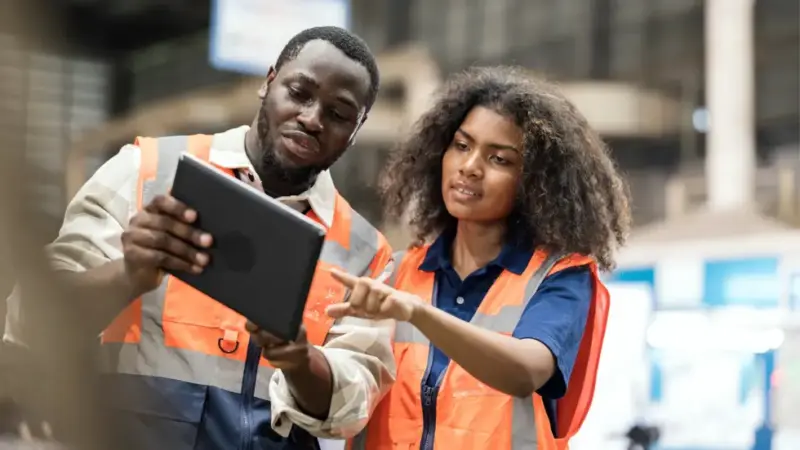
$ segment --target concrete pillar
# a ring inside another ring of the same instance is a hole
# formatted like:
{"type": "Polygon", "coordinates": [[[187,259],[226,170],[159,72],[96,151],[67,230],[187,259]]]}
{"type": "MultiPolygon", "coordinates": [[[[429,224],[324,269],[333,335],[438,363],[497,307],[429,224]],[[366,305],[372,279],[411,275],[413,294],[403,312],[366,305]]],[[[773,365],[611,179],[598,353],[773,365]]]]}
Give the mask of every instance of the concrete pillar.
{"type": "Polygon", "coordinates": [[[754,16],[754,0],[706,0],[705,22],[706,82],[706,99],[709,116],[709,129],[706,136],[707,148],[706,169],[708,188],[708,207],[713,210],[746,208],[752,205],[754,196],[756,159],[755,151],[753,26],[754,16]]]}

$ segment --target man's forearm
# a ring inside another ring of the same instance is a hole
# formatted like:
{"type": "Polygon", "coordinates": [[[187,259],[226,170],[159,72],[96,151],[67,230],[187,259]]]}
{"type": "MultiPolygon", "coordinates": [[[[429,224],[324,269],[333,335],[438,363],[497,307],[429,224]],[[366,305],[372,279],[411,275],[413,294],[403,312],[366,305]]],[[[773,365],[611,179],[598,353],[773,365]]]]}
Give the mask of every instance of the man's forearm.
{"type": "Polygon", "coordinates": [[[57,274],[72,292],[72,297],[77,301],[77,307],[83,311],[87,329],[94,333],[99,333],[135,298],[142,294],[134,290],[126,274],[123,260],[115,260],[83,272],[58,271],[57,274]]]}
{"type": "Polygon", "coordinates": [[[319,349],[311,346],[309,357],[309,364],[306,368],[283,371],[291,393],[301,410],[306,414],[318,420],[325,420],[328,416],[331,403],[333,384],[333,379],[330,367],[327,359],[319,349]]]}

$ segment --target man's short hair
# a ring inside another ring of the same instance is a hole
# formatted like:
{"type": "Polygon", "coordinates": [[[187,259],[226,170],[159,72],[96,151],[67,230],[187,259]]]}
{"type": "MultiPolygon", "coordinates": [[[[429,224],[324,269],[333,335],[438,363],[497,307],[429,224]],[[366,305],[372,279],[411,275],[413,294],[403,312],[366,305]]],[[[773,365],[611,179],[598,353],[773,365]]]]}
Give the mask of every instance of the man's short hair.
{"type": "Polygon", "coordinates": [[[325,40],[343,52],[347,57],[363,66],[368,72],[370,79],[370,85],[367,102],[367,111],[371,108],[376,98],[380,83],[378,68],[373,54],[364,40],[343,28],[331,26],[321,26],[307,29],[294,36],[285,46],[278,57],[275,67],[277,72],[286,63],[294,60],[307,42],[315,40],[325,40]]]}

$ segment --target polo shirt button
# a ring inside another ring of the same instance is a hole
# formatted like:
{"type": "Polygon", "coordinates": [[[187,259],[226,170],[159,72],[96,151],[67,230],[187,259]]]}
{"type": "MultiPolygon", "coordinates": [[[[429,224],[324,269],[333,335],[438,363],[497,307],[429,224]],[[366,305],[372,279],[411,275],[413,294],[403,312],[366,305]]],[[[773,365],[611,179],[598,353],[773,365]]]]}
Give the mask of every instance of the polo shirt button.
{"type": "Polygon", "coordinates": [[[460,296],[456,298],[456,303],[460,305],[463,305],[465,300],[464,299],[464,298],[460,296]]]}

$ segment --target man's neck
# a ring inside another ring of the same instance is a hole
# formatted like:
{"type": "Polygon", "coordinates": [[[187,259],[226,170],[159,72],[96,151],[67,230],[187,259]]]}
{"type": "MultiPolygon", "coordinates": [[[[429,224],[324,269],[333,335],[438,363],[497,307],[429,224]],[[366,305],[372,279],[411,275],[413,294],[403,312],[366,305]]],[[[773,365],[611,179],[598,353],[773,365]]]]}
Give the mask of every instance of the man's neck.
{"type": "Polygon", "coordinates": [[[316,175],[310,180],[307,179],[301,183],[286,179],[286,174],[281,168],[273,166],[266,166],[262,163],[257,172],[260,178],[264,192],[275,198],[280,197],[294,196],[299,195],[309,190],[314,184],[316,180],[316,175]]]}

